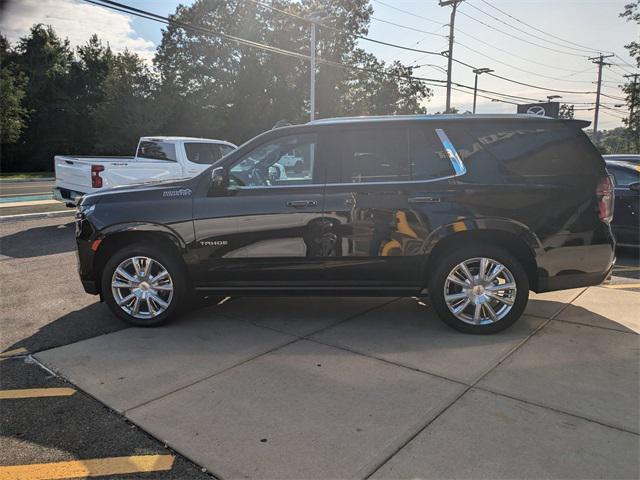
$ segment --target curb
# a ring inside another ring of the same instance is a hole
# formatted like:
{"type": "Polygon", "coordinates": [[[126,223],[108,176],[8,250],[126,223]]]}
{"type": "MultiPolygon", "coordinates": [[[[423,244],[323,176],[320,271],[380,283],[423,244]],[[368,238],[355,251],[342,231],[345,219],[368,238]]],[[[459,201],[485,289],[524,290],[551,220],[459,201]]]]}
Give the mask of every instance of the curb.
{"type": "Polygon", "coordinates": [[[33,182],[50,181],[54,181],[56,177],[43,177],[41,178],[17,179],[6,179],[0,178],[0,184],[5,183],[18,183],[33,182]]]}
{"type": "Polygon", "coordinates": [[[64,210],[49,212],[43,212],[23,214],[10,215],[4,216],[0,216],[0,223],[3,223],[15,221],[29,220],[43,218],[52,218],[68,216],[75,216],[75,209],[67,209],[69,210],[64,210]]]}

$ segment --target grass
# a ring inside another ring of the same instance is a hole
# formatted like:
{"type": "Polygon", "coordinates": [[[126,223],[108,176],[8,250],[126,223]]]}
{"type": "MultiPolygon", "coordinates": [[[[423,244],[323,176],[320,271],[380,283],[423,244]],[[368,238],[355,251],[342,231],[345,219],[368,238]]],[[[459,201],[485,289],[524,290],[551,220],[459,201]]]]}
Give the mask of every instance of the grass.
{"type": "Polygon", "coordinates": [[[0,180],[13,180],[28,179],[51,178],[55,176],[54,172],[0,172],[0,180]]]}

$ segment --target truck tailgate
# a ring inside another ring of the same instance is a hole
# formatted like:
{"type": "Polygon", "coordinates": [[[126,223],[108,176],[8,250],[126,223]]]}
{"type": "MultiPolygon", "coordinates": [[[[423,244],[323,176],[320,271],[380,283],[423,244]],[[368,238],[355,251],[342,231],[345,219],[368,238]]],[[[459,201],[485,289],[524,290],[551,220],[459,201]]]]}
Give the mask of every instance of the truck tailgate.
{"type": "Polygon", "coordinates": [[[55,156],[55,167],[56,187],[70,190],[82,193],[89,193],[93,191],[91,180],[91,165],[103,165],[106,169],[109,164],[115,162],[130,161],[133,157],[85,157],[63,156],[55,156]]]}

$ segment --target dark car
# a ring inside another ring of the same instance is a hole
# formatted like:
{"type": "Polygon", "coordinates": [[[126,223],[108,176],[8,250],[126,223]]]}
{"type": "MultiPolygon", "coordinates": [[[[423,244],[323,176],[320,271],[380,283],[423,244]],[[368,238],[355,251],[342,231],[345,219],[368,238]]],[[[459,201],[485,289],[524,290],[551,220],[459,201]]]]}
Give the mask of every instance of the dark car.
{"type": "Polygon", "coordinates": [[[602,155],[606,162],[613,161],[621,161],[630,163],[640,165],[640,154],[611,154],[607,155],[602,155]]]}
{"type": "Polygon", "coordinates": [[[524,311],[530,290],[541,292],[599,284],[609,275],[614,259],[614,242],[609,224],[612,213],[612,185],[603,160],[582,131],[588,123],[527,116],[430,116],[426,115],[329,119],[271,130],[251,140],[190,181],[118,189],[85,197],[78,209],[77,232],[80,277],[87,293],[100,294],[117,316],[135,325],[157,325],[177,313],[190,293],[217,295],[273,294],[411,296],[429,295],[433,306],[444,322],[464,332],[487,333],[499,331],[514,323],[524,311]],[[296,174],[282,178],[276,165],[292,156],[302,160],[296,174]]]}
{"type": "Polygon", "coordinates": [[[624,161],[618,161],[606,160],[606,168],[613,177],[615,190],[615,195],[614,216],[611,226],[618,246],[631,247],[636,247],[640,245],[640,165],[635,164],[624,161]]]}

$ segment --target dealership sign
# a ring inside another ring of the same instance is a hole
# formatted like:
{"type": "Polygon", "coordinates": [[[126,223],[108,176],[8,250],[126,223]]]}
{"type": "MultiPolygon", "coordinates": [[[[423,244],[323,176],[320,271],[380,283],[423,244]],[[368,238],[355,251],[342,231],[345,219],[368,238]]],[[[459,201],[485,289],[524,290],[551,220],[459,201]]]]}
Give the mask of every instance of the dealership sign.
{"type": "Polygon", "coordinates": [[[555,118],[558,118],[559,114],[559,110],[560,104],[557,102],[546,102],[542,103],[538,103],[519,105],[517,107],[517,113],[529,114],[530,115],[543,116],[555,118]]]}

